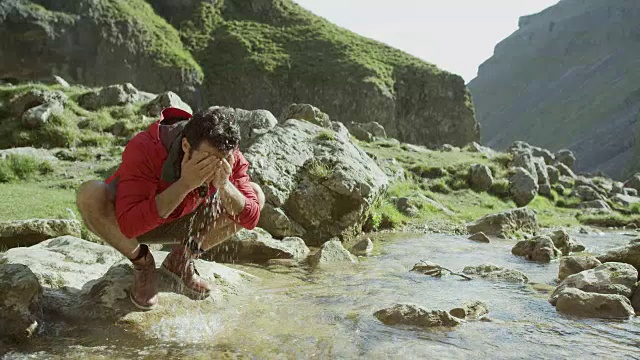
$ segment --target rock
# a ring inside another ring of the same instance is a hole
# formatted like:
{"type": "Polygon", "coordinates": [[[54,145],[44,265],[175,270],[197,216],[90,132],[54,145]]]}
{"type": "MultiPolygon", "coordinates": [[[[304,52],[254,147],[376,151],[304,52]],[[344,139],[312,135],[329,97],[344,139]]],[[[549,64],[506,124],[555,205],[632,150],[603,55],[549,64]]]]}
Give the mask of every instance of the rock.
{"type": "Polygon", "coordinates": [[[456,214],[451,210],[437,201],[433,199],[429,198],[422,194],[418,194],[418,196],[427,206],[431,206],[431,207],[444,213],[447,215],[452,216],[456,214]]]}
{"type": "Polygon", "coordinates": [[[0,328],[0,338],[15,341],[21,341],[32,336],[39,324],[39,314],[33,310],[38,308],[38,304],[43,291],[38,279],[30,270],[27,266],[20,264],[10,264],[0,263],[0,292],[2,295],[2,300],[0,300],[0,321],[3,325],[0,328]]]}
{"type": "MultiPolygon", "coordinates": [[[[260,137],[243,152],[250,164],[249,174],[253,181],[257,182],[265,193],[266,203],[274,209],[281,209],[291,222],[297,224],[305,230],[303,238],[309,245],[318,245],[330,238],[338,236],[346,241],[360,232],[369,209],[376,200],[388,186],[388,178],[371,158],[347,138],[340,136],[332,130],[323,128],[305,121],[295,120],[287,120],[260,137]],[[317,137],[324,134],[334,134],[334,140],[316,141],[317,137]]],[[[297,236],[292,234],[283,233],[265,218],[261,217],[258,226],[273,234],[280,232],[280,236],[297,236]]]]}
{"type": "Polygon", "coordinates": [[[522,141],[514,141],[509,147],[506,151],[510,154],[514,154],[518,152],[531,152],[532,146],[526,142],[522,141]]]}
{"type": "Polygon", "coordinates": [[[561,251],[564,256],[568,255],[572,252],[581,252],[585,250],[584,245],[571,238],[569,234],[564,230],[555,230],[550,236],[556,248],[561,251]]]}
{"type": "Polygon", "coordinates": [[[553,241],[548,236],[539,236],[534,238],[520,241],[512,248],[512,254],[518,256],[524,257],[528,260],[539,262],[548,262],[560,256],[561,252],[554,245],[553,241]]]}
{"type": "Polygon", "coordinates": [[[48,161],[54,163],[58,161],[57,157],[51,154],[50,150],[30,147],[20,147],[18,148],[12,148],[8,149],[0,150],[0,159],[4,160],[11,155],[29,157],[34,158],[40,161],[48,161]]]}
{"type": "Polygon", "coordinates": [[[304,237],[306,231],[302,226],[289,218],[282,208],[275,208],[270,204],[265,204],[265,205],[260,214],[260,223],[264,224],[268,224],[270,234],[277,238],[292,237],[304,237]]]}
{"type": "Polygon", "coordinates": [[[489,190],[493,184],[493,178],[492,173],[489,167],[485,165],[477,164],[473,164],[471,167],[469,181],[471,188],[477,191],[484,192],[489,190]]]}
{"type": "Polygon", "coordinates": [[[387,137],[386,132],[383,126],[376,122],[372,122],[362,123],[351,122],[348,129],[351,134],[359,140],[369,142],[373,141],[377,139],[386,139],[387,137]]]}
{"type": "Polygon", "coordinates": [[[308,104],[292,104],[280,115],[280,121],[285,122],[290,119],[303,120],[322,127],[329,128],[331,127],[331,122],[328,115],[323,112],[319,109],[312,105],[308,104]]]}
{"type": "Polygon", "coordinates": [[[576,158],[573,153],[573,152],[567,149],[565,149],[558,151],[555,155],[555,157],[557,162],[565,165],[569,168],[573,168],[573,166],[576,160],[576,158]]]}
{"type": "Polygon", "coordinates": [[[555,165],[558,170],[560,174],[560,175],[565,176],[572,178],[576,178],[576,176],[575,174],[569,167],[562,163],[556,163],[556,165],[555,165]]]}
{"type": "Polygon", "coordinates": [[[370,133],[376,138],[387,138],[387,135],[385,130],[384,127],[377,122],[373,121],[369,122],[359,124],[365,130],[370,133]]]}
{"type": "Polygon", "coordinates": [[[551,186],[548,184],[543,184],[539,185],[538,193],[543,196],[550,198],[552,197],[551,186]]]}
{"type": "Polygon", "coordinates": [[[636,315],[640,315],[640,282],[636,284],[636,289],[631,299],[631,304],[634,309],[636,313],[636,315]]]}
{"type": "Polygon", "coordinates": [[[491,242],[488,236],[483,233],[484,232],[479,232],[469,237],[469,240],[471,240],[484,243],[489,243],[491,242]]]}
{"type": "Polygon", "coordinates": [[[55,82],[60,85],[64,88],[70,88],[70,84],[65,80],[61,77],[56,75],[53,76],[55,82]]]}
{"type": "Polygon", "coordinates": [[[399,211],[404,214],[410,217],[415,217],[419,214],[419,210],[414,200],[406,197],[392,197],[390,200],[399,211]]]}
{"type": "Polygon", "coordinates": [[[612,263],[605,263],[599,266],[567,277],[560,284],[550,296],[548,301],[554,306],[560,294],[568,288],[575,288],[587,292],[605,294],[617,294],[625,297],[630,298],[634,291],[638,278],[638,271],[632,266],[628,264],[611,262],[612,263]]]}
{"type": "MultiPolygon", "coordinates": [[[[34,320],[54,326],[57,321],[90,323],[94,326],[104,327],[106,332],[112,326],[124,326],[138,336],[154,337],[159,319],[163,319],[165,327],[162,331],[177,331],[171,327],[186,326],[183,322],[170,326],[174,320],[192,316],[195,307],[202,316],[218,313],[220,301],[244,291],[253,276],[218,264],[200,260],[195,260],[195,266],[201,276],[214,284],[214,289],[209,297],[203,300],[194,300],[177,293],[174,280],[165,276],[160,277],[160,299],[158,307],[152,311],[142,312],[132,306],[128,296],[128,290],[131,286],[133,269],[129,261],[111,247],[88,242],[74,237],[66,236],[48,240],[32,247],[11,249],[0,255],[0,289],[4,299],[18,299],[22,306],[19,310],[24,312],[7,324],[28,324],[34,320]],[[5,281],[9,281],[11,287],[4,287],[5,281]]],[[[0,316],[12,316],[16,307],[11,301],[0,301],[0,316]]],[[[22,325],[14,331],[12,327],[0,326],[0,332],[12,332],[15,337],[24,334],[22,325]]],[[[157,264],[162,263],[167,252],[152,251],[157,264]]]]}
{"type": "Polygon", "coordinates": [[[535,178],[523,168],[519,167],[514,169],[514,174],[509,179],[510,184],[509,186],[510,192],[517,206],[522,207],[530,203],[535,197],[539,188],[535,178]]]}
{"type": "Polygon", "coordinates": [[[35,129],[40,127],[47,123],[51,117],[55,114],[59,114],[63,112],[63,107],[60,103],[54,102],[56,103],[48,103],[36,106],[25,111],[22,117],[22,123],[26,128],[31,129],[35,129]]]}
{"type": "Polygon", "coordinates": [[[635,192],[640,192],[640,173],[636,173],[629,178],[629,179],[624,182],[624,187],[627,188],[634,189],[637,191],[635,192]]]}
{"type": "Polygon", "coordinates": [[[631,204],[640,203],[640,198],[638,197],[620,194],[616,194],[613,198],[613,201],[627,207],[633,205],[631,204]]]}
{"type": "Polygon", "coordinates": [[[62,91],[36,90],[30,90],[28,92],[18,95],[11,100],[9,104],[10,112],[16,116],[21,116],[25,111],[43,104],[59,104],[63,106],[68,102],[68,98],[62,91]]]}
{"type": "Polygon", "coordinates": [[[214,106],[209,109],[214,109],[218,108],[225,112],[233,113],[239,126],[241,135],[240,146],[242,150],[246,149],[250,146],[261,136],[265,134],[272,129],[278,124],[278,121],[272,113],[264,109],[250,111],[242,109],[228,107],[214,106]]]}
{"type": "Polygon", "coordinates": [[[81,236],[81,224],[75,220],[36,219],[27,220],[5,221],[0,222],[0,248],[11,248],[21,246],[31,246],[52,238],[68,235],[79,237],[81,236]]]}
{"type": "Polygon", "coordinates": [[[538,174],[535,163],[536,163],[535,159],[530,151],[526,150],[527,151],[519,151],[513,152],[513,159],[509,166],[512,168],[520,168],[524,169],[527,173],[533,177],[535,183],[538,184],[538,174]]]}
{"type": "Polygon", "coordinates": [[[605,201],[601,200],[592,200],[594,201],[589,201],[578,204],[578,208],[583,209],[600,209],[604,210],[611,211],[611,208],[605,201]]]}
{"type": "Polygon", "coordinates": [[[579,273],[583,271],[592,269],[597,267],[602,264],[596,257],[592,256],[565,256],[560,259],[558,278],[559,280],[563,280],[569,276],[579,273]]]}
{"type": "Polygon", "coordinates": [[[396,304],[391,307],[374,312],[374,316],[383,323],[387,325],[398,325],[415,326],[424,328],[439,327],[451,327],[460,325],[461,321],[455,318],[445,311],[437,310],[428,310],[416,305],[410,304],[396,304]]]}
{"type": "Polygon", "coordinates": [[[620,295],[604,294],[586,292],[574,288],[570,288],[561,293],[558,297],[556,305],[556,311],[569,315],[584,317],[612,319],[614,318],[626,319],[634,315],[634,311],[628,298],[620,295]]]}
{"type": "Polygon", "coordinates": [[[617,194],[624,194],[624,184],[621,182],[614,182],[612,185],[612,189],[610,193],[610,197],[612,197],[617,194]]]}
{"type": "Polygon", "coordinates": [[[580,198],[580,200],[584,202],[587,201],[604,200],[602,196],[591,187],[582,185],[583,186],[579,186],[575,189],[574,190],[571,195],[580,198]]]}
{"type": "Polygon", "coordinates": [[[611,249],[603,255],[597,256],[598,260],[603,263],[616,262],[625,263],[633,265],[636,269],[640,269],[640,243],[632,243],[625,246],[618,247],[611,249]]]}
{"type": "Polygon", "coordinates": [[[407,151],[419,153],[427,153],[431,151],[432,150],[427,149],[426,147],[412,144],[402,144],[403,149],[404,149],[407,151]]]}
{"type": "Polygon", "coordinates": [[[144,105],[141,110],[142,113],[148,116],[154,117],[158,117],[163,109],[170,107],[177,108],[185,111],[189,113],[193,112],[190,106],[181,99],[178,95],[171,91],[169,91],[159,95],[144,105]]]}
{"type": "Polygon", "coordinates": [[[638,196],[638,190],[637,190],[633,188],[624,188],[623,193],[624,195],[636,197],[638,196]]]}
{"type": "Polygon", "coordinates": [[[354,264],[358,262],[357,258],[344,248],[342,244],[339,240],[331,240],[322,244],[322,245],[319,251],[310,258],[310,264],[314,267],[330,264],[339,263],[352,263],[354,264]]]}
{"type": "Polygon", "coordinates": [[[78,104],[82,107],[88,110],[96,110],[103,107],[114,106],[121,106],[138,102],[141,100],[138,90],[131,83],[127,83],[120,85],[112,85],[102,88],[102,89],[89,92],[82,95],[78,98],[78,104]]]}
{"type": "Polygon", "coordinates": [[[555,190],[561,197],[564,194],[565,190],[566,190],[564,186],[559,184],[557,184],[553,186],[553,190],[555,190]]]}
{"type": "Polygon", "coordinates": [[[558,181],[558,185],[560,185],[567,189],[573,188],[574,184],[574,183],[573,179],[567,176],[561,175],[558,181]]]}
{"type": "Polygon", "coordinates": [[[509,282],[520,283],[528,283],[528,277],[520,271],[511,269],[506,269],[495,265],[489,264],[484,264],[477,266],[468,266],[463,269],[463,273],[465,274],[478,276],[482,278],[509,282]]]}
{"type": "Polygon", "coordinates": [[[467,226],[468,232],[472,234],[483,232],[487,235],[492,236],[497,236],[501,234],[508,234],[520,231],[523,232],[534,233],[538,231],[539,227],[536,214],[531,210],[527,208],[519,208],[495,214],[488,215],[467,226]]]}
{"type": "Polygon", "coordinates": [[[438,149],[439,151],[444,152],[459,152],[460,150],[461,149],[457,147],[450,144],[442,144],[438,149]]]}
{"type": "Polygon", "coordinates": [[[481,145],[474,141],[465,146],[465,150],[469,152],[477,153],[481,153],[487,156],[488,157],[492,157],[494,156],[498,153],[492,149],[488,147],[481,146],[481,145]]]}
{"type": "Polygon", "coordinates": [[[373,135],[365,130],[361,127],[356,125],[357,126],[352,126],[350,130],[350,134],[354,136],[358,140],[366,142],[370,142],[374,141],[374,139],[373,135]]]}
{"type": "Polygon", "coordinates": [[[411,271],[421,272],[423,274],[435,277],[441,277],[442,275],[443,267],[436,263],[422,260],[418,263],[414,265],[411,271]]]}
{"type": "Polygon", "coordinates": [[[542,157],[546,165],[551,165],[555,163],[555,155],[548,150],[537,147],[532,147],[532,153],[534,157],[542,157]]]}
{"type": "Polygon", "coordinates": [[[550,185],[550,181],[546,166],[543,159],[539,157],[534,157],[533,159],[534,167],[536,171],[537,180],[539,185],[550,185]]]}
{"type": "Polygon", "coordinates": [[[485,315],[489,312],[487,304],[481,301],[472,301],[466,303],[461,307],[450,310],[449,314],[457,318],[467,320],[474,320],[479,319],[485,315]]]}
{"type": "Polygon", "coordinates": [[[370,238],[366,238],[361,240],[355,244],[351,247],[351,253],[361,256],[370,256],[373,250],[373,243],[370,238]]]}
{"type": "Polygon", "coordinates": [[[303,260],[309,255],[310,251],[302,239],[298,237],[287,237],[281,240],[273,239],[269,233],[260,228],[256,228],[252,230],[242,229],[228,240],[212,249],[208,252],[207,257],[218,261],[229,262],[253,262],[262,263],[272,259],[286,259],[303,260]]]}

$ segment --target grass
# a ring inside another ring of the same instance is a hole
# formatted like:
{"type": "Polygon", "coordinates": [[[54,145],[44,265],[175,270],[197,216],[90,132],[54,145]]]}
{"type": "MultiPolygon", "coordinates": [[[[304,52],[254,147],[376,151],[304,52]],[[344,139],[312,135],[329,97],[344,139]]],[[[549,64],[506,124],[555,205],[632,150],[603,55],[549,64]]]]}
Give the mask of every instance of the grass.
{"type": "Polygon", "coordinates": [[[316,139],[322,141],[334,141],[335,139],[335,135],[333,132],[327,131],[321,131],[316,135],[316,139]]]}
{"type": "Polygon", "coordinates": [[[74,190],[68,189],[67,190],[47,187],[41,183],[35,182],[22,182],[20,183],[0,183],[0,196],[3,204],[11,204],[11,206],[0,206],[0,220],[18,220],[36,218],[53,218],[68,219],[72,217],[67,209],[71,209],[76,215],[78,214],[75,203],[75,194],[74,190]]]}
{"type": "Polygon", "coordinates": [[[52,173],[54,170],[53,164],[47,160],[43,161],[33,157],[14,154],[9,154],[6,159],[0,160],[0,183],[8,183],[10,182],[30,180],[34,178],[38,175],[44,175],[52,173]]]}
{"type": "Polygon", "coordinates": [[[640,215],[626,215],[614,212],[613,213],[593,214],[585,213],[578,215],[578,219],[582,224],[602,227],[621,227],[628,226],[633,224],[637,227],[640,227],[640,215]]]}
{"type": "Polygon", "coordinates": [[[317,159],[313,159],[308,166],[308,173],[315,178],[320,179],[324,179],[328,177],[332,174],[334,167],[329,164],[324,163],[317,159]]]}

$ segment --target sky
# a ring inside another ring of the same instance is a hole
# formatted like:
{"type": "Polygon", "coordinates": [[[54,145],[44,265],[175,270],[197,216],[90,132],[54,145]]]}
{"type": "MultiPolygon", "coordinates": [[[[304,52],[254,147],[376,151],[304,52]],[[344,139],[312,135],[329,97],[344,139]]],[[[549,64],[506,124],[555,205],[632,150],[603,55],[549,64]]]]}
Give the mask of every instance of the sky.
{"type": "Polygon", "coordinates": [[[519,16],[534,14],[557,3],[559,0],[396,0],[392,1],[372,0],[294,0],[304,7],[338,25],[367,37],[380,41],[414,55],[449,71],[460,75],[468,82],[476,77],[478,66],[491,56],[496,44],[517,30],[519,16]]]}

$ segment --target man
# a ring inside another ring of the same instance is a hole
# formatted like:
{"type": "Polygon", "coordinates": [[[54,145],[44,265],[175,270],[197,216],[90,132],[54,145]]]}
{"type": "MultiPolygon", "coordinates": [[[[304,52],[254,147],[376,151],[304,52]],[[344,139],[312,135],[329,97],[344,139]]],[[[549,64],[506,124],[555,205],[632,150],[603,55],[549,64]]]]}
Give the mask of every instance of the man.
{"type": "Polygon", "coordinates": [[[156,243],[177,244],[161,265],[161,270],[181,282],[188,292],[199,297],[207,297],[212,287],[196,273],[193,262],[198,255],[229,238],[242,227],[249,229],[256,227],[265,197],[258,185],[250,181],[247,171],[249,164],[238,148],[240,133],[233,115],[219,109],[210,109],[193,115],[176,108],[168,108],[162,111],[160,119],[130,140],[123,153],[121,164],[115,173],[105,181],[90,181],[81,185],[77,194],[77,206],[87,227],[132,261],[135,270],[129,299],[139,308],[149,310],[156,306],[158,299],[158,276],[154,259],[146,244],[156,243]]]}

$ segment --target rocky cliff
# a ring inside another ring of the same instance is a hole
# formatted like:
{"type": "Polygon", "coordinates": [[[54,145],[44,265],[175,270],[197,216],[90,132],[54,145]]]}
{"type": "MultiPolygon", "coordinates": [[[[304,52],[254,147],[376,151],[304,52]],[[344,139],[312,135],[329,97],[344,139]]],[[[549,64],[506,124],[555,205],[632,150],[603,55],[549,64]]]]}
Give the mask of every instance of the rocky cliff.
{"type": "Polygon", "coordinates": [[[334,119],[343,123],[377,121],[385,127],[389,135],[408,142],[433,146],[449,143],[462,146],[480,137],[470,96],[462,78],[400,51],[340,28],[311,13],[289,0],[187,0],[178,2],[163,0],[81,0],[72,2],[57,0],[5,0],[0,5],[0,79],[19,80],[37,80],[56,75],[87,85],[103,85],[118,82],[133,82],[143,90],[157,92],[173,90],[197,107],[223,105],[251,109],[263,108],[278,114],[291,103],[309,103],[319,106],[334,119]]]}
{"type": "Polygon", "coordinates": [[[534,15],[522,17],[519,22],[519,29],[496,46],[493,57],[480,66],[478,77],[470,82],[469,87],[473,95],[478,119],[481,125],[483,139],[489,146],[504,148],[516,140],[523,140],[553,150],[567,147],[575,152],[579,160],[576,164],[577,171],[603,171],[615,177],[623,177],[638,169],[635,139],[637,131],[637,118],[640,107],[639,63],[640,35],[637,19],[640,14],[640,3],[632,0],[603,1],[591,0],[562,0],[556,5],[534,15]]]}

